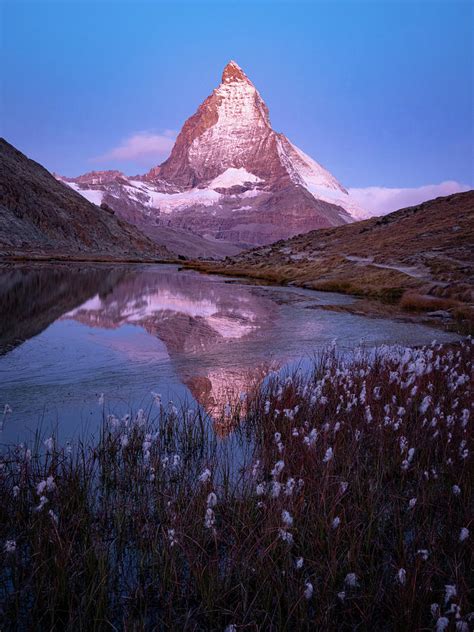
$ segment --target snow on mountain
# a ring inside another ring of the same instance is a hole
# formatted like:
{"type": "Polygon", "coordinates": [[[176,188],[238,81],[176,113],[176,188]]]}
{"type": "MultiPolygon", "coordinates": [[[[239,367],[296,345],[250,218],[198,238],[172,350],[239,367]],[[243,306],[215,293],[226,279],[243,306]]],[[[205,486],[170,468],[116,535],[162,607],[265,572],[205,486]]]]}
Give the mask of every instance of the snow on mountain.
{"type": "Polygon", "coordinates": [[[209,183],[209,188],[216,190],[219,188],[230,188],[234,186],[244,185],[249,182],[251,183],[260,182],[261,180],[259,177],[247,171],[243,168],[236,168],[230,167],[223,172],[209,183]]]}
{"type": "Polygon", "coordinates": [[[116,171],[93,172],[76,178],[64,178],[67,184],[92,201],[107,204],[121,217],[138,225],[146,232],[147,228],[163,225],[191,231],[205,237],[241,244],[264,244],[314,229],[340,225],[364,217],[364,212],[332,174],[271,127],[268,109],[257,89],[239,66],[232,60],[225,67],[220,84],[185,123],[167,160],[144,175],[129,178],[116,171]]]}
{"type": "Polygon", "coordinates": [[[102,199],[104,195],[104,191],[90,188],[82,189],[78,183],[74,182],[64,181],[68,186],[79,193],[89,201],[94,204],[99,205],[102,203],[102,199]]]}

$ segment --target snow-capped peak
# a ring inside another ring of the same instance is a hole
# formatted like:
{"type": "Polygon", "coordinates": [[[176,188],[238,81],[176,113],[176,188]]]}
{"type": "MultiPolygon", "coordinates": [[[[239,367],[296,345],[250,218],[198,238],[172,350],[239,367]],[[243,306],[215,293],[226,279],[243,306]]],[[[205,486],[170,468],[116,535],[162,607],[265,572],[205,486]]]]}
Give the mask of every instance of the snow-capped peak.
{"type": "Polygon", "coordinates": [[[108,183],[103,181],[109,176],[95,174],[89,183],[76,178],[73,183],[84,196],[84,190],[89,189],[88,195],[103,195],[102,201],[126,218],[132,217],[139,224],[155,227],[160,223],[192,230],[203,236],[239,243],[264,244],[314,229],[343,224],[361,216],[362,212],[345,189],[329,171],[291,143],[284,135],[272,129],[268,109],[257,89],[235,61],[229,61],[223,72],[222,81],[184,124],[168,159],[146,175],[126,180],[121,174],[108,183]]]}
{"type": "Polygon", "coordinates": [[[231,60],[225,67],[222,75],[222,79],[221,83],[225,83],[244,82],[248,83],[252,85],[250,81],[242,69],[235,61],[231,60]]]}

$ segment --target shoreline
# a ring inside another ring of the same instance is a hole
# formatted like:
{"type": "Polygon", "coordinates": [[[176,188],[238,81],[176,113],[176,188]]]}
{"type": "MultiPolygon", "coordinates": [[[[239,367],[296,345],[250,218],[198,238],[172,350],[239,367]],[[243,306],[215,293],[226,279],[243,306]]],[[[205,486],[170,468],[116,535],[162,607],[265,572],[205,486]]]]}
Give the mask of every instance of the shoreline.
{"type": "Polygon", "coordinates": [[[113,264],[169,264],[182,265],[184,261],[176,259],[147,258],[115,257],[103,257],[94,255],[90,257],[84,256],[69,256],[57,254],[49,255],[37,254],[39,255],[16,255],[0,256],[0,265],[4,264],[29,263],[89,263],[94,264],[98,263],[113,264]]]}
{"type": "Polygon", "coordinates": [[[404,310],[398,301],[379,298],[359,292],[349,291],[341,284],[338,288],[304,280],[277,277],[269,271],[242,271],[225,268],[217,261],[147,258],[84,256],[68,256],[59,254],[49,255],[32,253],[28,255],[22,254],[0,256],[0,267],[7,266],[35,264],[59,265],[70,264],[113,265],[176,265],[181,270],[193,270],[202,274],[215,275],[235,279],[236,282],[267,286],[294,287],[321,292],[332,292],[355,298],[353,303],[345,305],[326,305],[316,309],[338,312],[343,312],[369,318],[388,318],[408,323],[421,324],[440,330],[463,335],[470,333],[470,329],[465,330],[456,318],[444,310],[431,310],[438,315],[430,316],[428,312],[404,310]]]}
{"type": "MultiPolygon", "coordinates": [[[[467,336],[457,325],[456,319],[450,315],[449,318],[444,316],[430,316],[425,312],[410,311],[402,308],[398,302],[372,297],[363,293],[356,293],[345,290],[344,287],[335,288],[322,286],[318,287],[306,281],[293,280],[277,280],[269,273],[264,272],[253,275],[248,272],[239,272],[224,268],[214,267],[214,262],[180,262],[182,269],[192,269],[203,274],[212,274],[270,286],[297,287],[302,289],[320,292],[332,292],[355,298],[353,303],[345,305],[325,305],[314,309],[323,309],[328,311],[343,312],[369,318],[388,318],[408,323],[421,324],[440,330],[467,336]]],[[[445,310],[432,310],[440,312],[445,310]]]]}

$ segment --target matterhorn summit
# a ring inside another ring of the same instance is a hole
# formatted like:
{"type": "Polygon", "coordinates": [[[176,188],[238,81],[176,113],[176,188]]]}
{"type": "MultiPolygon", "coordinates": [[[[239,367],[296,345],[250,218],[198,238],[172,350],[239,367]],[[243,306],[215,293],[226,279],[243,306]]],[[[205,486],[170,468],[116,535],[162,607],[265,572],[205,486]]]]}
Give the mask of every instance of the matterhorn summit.
{"type": "Polygon", "coordinates": [[[189,231],[204,238],[234,244],[241,247],[265,244],[318,228],[341,225],[359,217],[361,212],[342,185],[325,169],[293,144],[282,134],[272,130],[268,108],[255,86],[235,61],[230,61],[224,68],[220,85],[205,99],[196,112],[185,122],[168,159],[144,175],[130,178],[119,172],[101,173],[100,178],[94,173],[76,178],[62,178],[65,182],[96,203],[105,203],[121,217],[138,225],[152,236],[157,234],[158,225],[189,231]]]}

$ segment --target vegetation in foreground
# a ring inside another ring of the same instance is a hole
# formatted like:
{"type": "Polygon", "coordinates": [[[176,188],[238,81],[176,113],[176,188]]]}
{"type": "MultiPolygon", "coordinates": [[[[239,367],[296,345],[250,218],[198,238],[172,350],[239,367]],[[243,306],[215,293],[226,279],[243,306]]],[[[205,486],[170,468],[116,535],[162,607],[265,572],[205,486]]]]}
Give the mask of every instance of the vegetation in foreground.
{"type": "Polygon", "coordinates": [[[227,438],[219,439],[201,412],[164,408],[156,395],[153,409],[120,419],[108,415],[98,445],[58,446],[53,436],[34,446],[18,445],[3,456],[0,472],[1,604],[2,630],[369,630],[453,630],[467,632],[472,624],[468,574],[472,564],[472,468],[469,376],[473,365],[471,340],[454,347],[385,348],[372,355],[360,353],[346,360],[332,351],[317,358],[311,374],[272,375],[261,388],[226,405],[219,423],[236,426],[227,438]]]}

